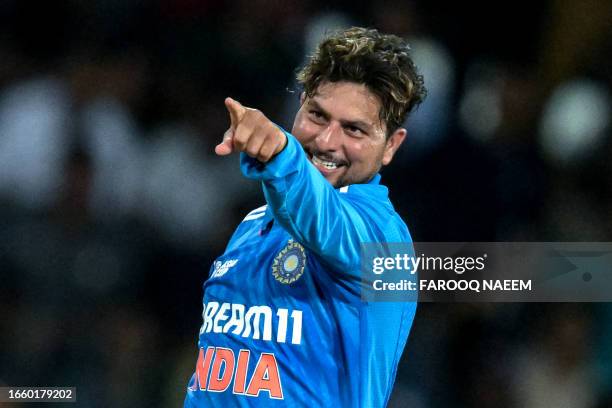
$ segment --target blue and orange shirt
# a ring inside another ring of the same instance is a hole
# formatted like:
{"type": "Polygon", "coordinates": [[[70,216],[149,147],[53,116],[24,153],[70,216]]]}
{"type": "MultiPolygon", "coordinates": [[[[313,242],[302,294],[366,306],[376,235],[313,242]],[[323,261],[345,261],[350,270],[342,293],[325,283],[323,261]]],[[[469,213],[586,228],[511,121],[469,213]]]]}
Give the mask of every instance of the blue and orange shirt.
{"type": "Polygon", "coordinates": [[[214,261],[208,279],[204,284],[203,321],[199,335],[199,349],[195,372],[188,385],[184,407],[384,407],[390,396],[398,364],[415,315],[416,302],[365,302],[361,300],[360,245],[367,242],[412,242],[408,230],[388,199],[388,191],[377,174],[368,184],[356,184],[335,189],[310,162],[298,141],[287,132],[287,147],[268,163],[261,163],[242,153],[241,170],[249,178],[261,180],[267,204],[250,212],[235,231],[223,254],[214,261]]]}

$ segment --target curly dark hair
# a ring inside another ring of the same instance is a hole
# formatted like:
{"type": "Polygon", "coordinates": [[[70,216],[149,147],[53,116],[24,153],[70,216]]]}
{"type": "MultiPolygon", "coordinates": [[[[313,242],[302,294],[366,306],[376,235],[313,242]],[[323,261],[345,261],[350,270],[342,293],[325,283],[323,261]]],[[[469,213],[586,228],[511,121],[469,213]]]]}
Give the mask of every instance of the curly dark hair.
{"type": "Polygon", "coordinates": [[[346,30],[335,32],[323,40],[305,65],[297,74],[297,79],[307,96],[312,97],[320,84],[327,81],[332,82],[347,81],[365,85],[381,101],[380,120],[387,126],[387,137],[403,124],[408,113],[424,100],[427,93],[424,82],[409,54],[410,46],[401,38],[394,35],[383,34],[374,29],[353,27],[346,30]]]}

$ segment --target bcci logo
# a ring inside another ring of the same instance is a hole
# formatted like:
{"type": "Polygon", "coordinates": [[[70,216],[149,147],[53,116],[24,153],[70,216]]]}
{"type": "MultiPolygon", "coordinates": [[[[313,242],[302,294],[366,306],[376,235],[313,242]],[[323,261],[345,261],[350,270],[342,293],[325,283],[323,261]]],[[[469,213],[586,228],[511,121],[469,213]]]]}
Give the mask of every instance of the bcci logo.
{"type": "Polygon", "coordinates": [[[290,284],[298,280],[302,275],[304,271],[306,260],[306,255],[303,246],[293,240],[289,240],[285,248],[283,248],[275,258],[273,262],[272,269],[273,275],[276,280],[284,284],[290,284]]]}

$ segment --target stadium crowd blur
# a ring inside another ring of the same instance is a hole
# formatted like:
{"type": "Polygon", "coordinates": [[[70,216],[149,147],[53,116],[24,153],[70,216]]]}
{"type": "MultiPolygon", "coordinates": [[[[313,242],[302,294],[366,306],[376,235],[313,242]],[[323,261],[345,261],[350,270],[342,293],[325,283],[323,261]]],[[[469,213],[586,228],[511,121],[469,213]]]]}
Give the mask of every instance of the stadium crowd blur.
{"type": "MultiPolygon", "coordinates": [[[[290,129],[300,94],[293,81],[294,72],[326,30],[353,25],[370,26],[408,38],[429,90],[428,99],[408,121],[409,138],[391,166],[383,171],[383,180],[416,241],[612,241],[612,139],[610,134],[612,71],[612,3],[601,0],[531,2],[412,2],[344,1],[332,6],[322,1],[238,0],[226,3],[201,0],[115,0],[49,2],[3,0],[0,7],[0,386],[77,386],[78,407],[181,407],[187,382],[195,366],[203,284],[212,260],[221,253],[232,231],[249,210],[264,204],[259,185],[241,177],[237,157],[217,158],[213,150],[229,123],[222,99],[230,95],[290,129]]],[[[612,306],[608,304],[447,304],[421,304],[398,375],[390,407],[547,407],[592,408],[612,407],[612,306]]]]}

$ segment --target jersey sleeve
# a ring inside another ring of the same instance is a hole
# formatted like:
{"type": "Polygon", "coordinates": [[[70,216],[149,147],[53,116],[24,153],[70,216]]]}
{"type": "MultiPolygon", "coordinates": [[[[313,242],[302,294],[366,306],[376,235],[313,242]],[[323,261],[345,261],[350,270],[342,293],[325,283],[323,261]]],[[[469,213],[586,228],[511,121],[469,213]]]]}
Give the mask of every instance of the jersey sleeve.
{"type": "Polygon", "coordinates": [[[337,270],[358,279],[360,246],[361,242],[380,242],[386,240],[380,226],[389,223],[389,216],[385,220],[384,211],[372,211],[373,207],[336,190],[308,160],[300,143],[289,133],[283,130],[288,138],[285,148],[269,162],[264,164],[243,153],[241,155],[241,169],[246,177],[262,181],[265,198],[272,210],[275,218],[296,240],[318,255],[337,270]]]}

